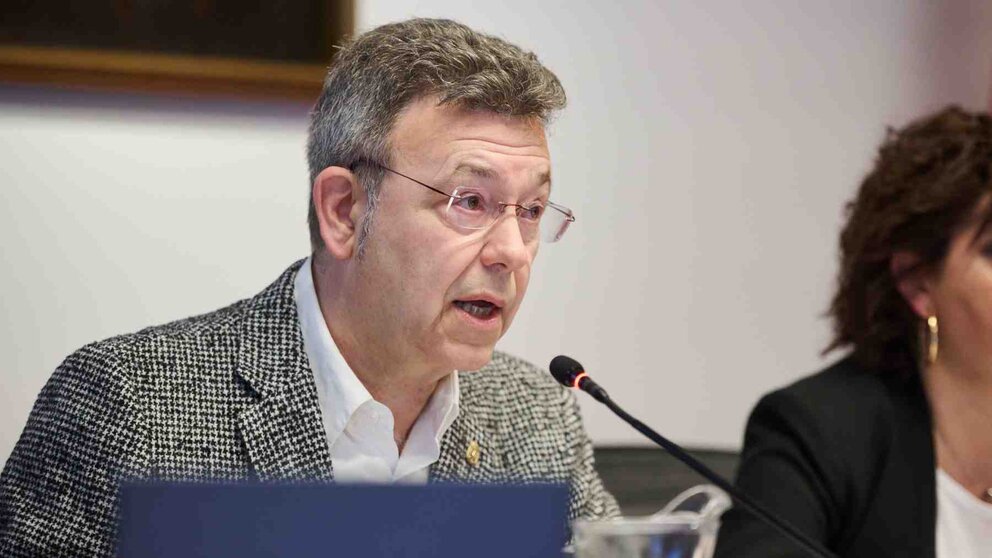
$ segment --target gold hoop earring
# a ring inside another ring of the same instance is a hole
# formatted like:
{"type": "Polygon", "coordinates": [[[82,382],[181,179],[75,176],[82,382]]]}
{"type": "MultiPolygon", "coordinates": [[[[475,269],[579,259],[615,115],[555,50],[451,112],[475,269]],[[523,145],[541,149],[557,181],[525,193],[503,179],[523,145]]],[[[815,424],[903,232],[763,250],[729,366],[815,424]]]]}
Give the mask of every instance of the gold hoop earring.
{"type": "Polygon", "coordinates": [[[939,349],[939,331],[937,316],[933,315],[926,318],[926,324],[928,332],[927,338],[927,363],[932,365],[937,360],[939,349]]]}

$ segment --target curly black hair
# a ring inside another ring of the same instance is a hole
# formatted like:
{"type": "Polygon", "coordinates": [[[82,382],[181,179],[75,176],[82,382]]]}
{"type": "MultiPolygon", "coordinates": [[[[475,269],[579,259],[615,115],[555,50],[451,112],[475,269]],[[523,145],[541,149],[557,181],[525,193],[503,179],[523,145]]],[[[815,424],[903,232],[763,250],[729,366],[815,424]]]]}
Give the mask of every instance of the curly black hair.
{"type": "Polygon", "coordinates": [[[867,369],[885,372],[914,370],[917,366],[919,319],[899,292],[890,267],[891,257],[898,252],[910,252],[920,260],[907,273],[939,272],[953,236],[978,218],[980,233],[992,220],[992,204],[981,203],[992,190],[992,120],[987,114],[968,112],[956,106],[949,107],[914,122],[899,130],[889,129],[878,153],[874,168],[863,181],[855,198],[846,207],[847,220],[840,236],[840,266],[837,281],[837,289],[828,312],[833,321],[833,338],[824,352],[850,346],[856,359],[867,369]]]}

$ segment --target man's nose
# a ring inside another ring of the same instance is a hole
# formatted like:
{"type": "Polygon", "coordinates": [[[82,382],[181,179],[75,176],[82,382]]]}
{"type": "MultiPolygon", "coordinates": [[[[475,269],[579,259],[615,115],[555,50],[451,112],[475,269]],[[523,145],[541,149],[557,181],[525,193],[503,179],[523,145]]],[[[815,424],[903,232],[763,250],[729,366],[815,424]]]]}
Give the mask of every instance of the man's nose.
{"type": "Polygon", "coordinates": [[[482,263],[487,266],[503,266],[509,271],[514,271],[532,262],[535,251],[533,245],[537,240],[524,238],[523,230],[512,206],[506,208],[488,232],[485,245],[481,253],[482,263]]]}

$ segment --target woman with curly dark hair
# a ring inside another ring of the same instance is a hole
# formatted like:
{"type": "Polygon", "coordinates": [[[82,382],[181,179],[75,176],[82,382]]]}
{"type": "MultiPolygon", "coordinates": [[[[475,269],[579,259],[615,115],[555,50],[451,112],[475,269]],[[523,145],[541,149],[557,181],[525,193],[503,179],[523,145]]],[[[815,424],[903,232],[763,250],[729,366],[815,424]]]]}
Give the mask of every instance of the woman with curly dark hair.
{"type": "MultiPolygon", "coordinates": [[[[837,289],[829,311],[835,335],[827,350],[850,348],[849,355],[827,369],[762,398],[747,424],[737,486],[837,554],[844,557],[987,558],[992,555],[992,118],[951,107],[888,134],[873,168],[847,209],[847,220],[840,237],[840,266],[837,289]]],[[[724,517],[717,554],[718,558],[804,556],[801,550],[743,511],[733,510],[724,517]]]]}

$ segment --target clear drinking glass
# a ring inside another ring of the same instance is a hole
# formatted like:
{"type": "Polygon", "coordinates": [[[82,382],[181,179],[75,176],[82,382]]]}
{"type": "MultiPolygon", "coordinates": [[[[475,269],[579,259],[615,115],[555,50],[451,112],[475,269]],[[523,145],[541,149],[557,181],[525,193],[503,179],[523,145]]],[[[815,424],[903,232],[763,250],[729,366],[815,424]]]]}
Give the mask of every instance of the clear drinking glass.
{"type": "Polygon", "coordinates": [[[576,520],[573,524],[573,550],[575,558],[711,558],[715,547],[720,515],[731,506],[731,500],[723,491],[713,485],[700,485],[683,492],[656,514],[645,517],[624,517],[606,520],[576,520]]]}

